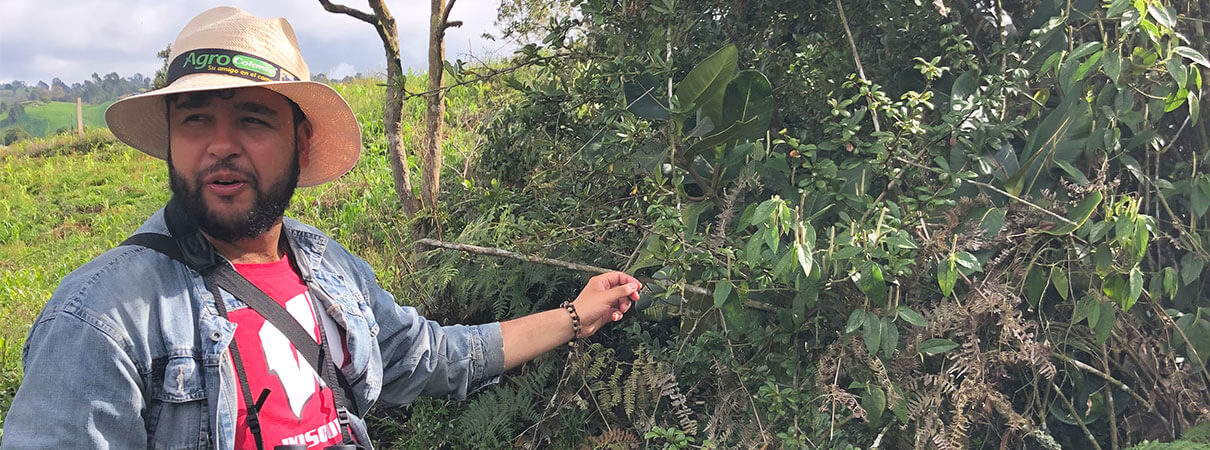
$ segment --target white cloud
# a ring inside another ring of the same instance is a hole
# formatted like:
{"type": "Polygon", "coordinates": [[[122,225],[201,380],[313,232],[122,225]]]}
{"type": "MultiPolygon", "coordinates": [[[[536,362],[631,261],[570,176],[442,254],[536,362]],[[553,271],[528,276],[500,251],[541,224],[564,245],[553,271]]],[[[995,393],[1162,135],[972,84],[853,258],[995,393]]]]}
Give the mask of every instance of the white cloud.
{"type": "MultiPolygon", "coordinates": [[[[382,45],[373,26],[351,17],[327,12],[315,1],[283,0],[208,0],[194,3],[148,0],[11,0],[5,3],[5,13],[0,18],[0,83],[18,79],[30,82],[58,77],[70,84],[88,79],[92,73],[130,76],[137,72],[150,76],[163,64],[154,54],[174,39],[182,26],[193,16],[210,7],[226,4],[244,9],[259,17],[285,17],[294,27],[304,54],[312,68],[330,68],[329,73],[351,66],[352,73],[376,73],[385,67],[382,45]]],[[[469,60],[507,56],[513,48],[499,42],[483,41],[481,34],[495,31],[494,22],[499,0],[457,0],[450,19],[464,21],[464,26],[447,32],[447,58],[469,60]]],[[[424,2],[392,0],[387,3],[396,19],[404,67],[420,70],[426,67],[429,4],[424,2]]],[[[363,0],[336,0],[350,7],[371,11],[363,0]]]]}
{"type": "Polygon", "coordinates": [[[357,72],[354,66],[348,63],[342,62],[331,68],[325,73],[329,79],[341,79],[356,74],[357,72]]]}

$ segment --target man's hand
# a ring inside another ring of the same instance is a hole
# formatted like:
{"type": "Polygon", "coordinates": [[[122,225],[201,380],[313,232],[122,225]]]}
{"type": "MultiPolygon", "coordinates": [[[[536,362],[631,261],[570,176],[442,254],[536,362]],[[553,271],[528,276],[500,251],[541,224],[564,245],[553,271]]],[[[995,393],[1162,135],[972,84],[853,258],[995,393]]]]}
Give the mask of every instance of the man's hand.
{"type": "Polygon", "coordinates": [[[510,369],[573,339],[590,336],[607,323],[620,320],[626,312],[639,297],[638,292],[642,285],[637,279],[620,272],[611,272],[591,278],[573,303],[580,320],[581,329],[578,335],[573,335],[572,319],[566,310],[562,308],[548,310],[501,323],[505,369],[510,369]]]}
{"type": "Polygon", "coordinates": [[[611,272],[592,277],[573,303],[576,311],[580,318],[581,330],[577,338],[584,338],[592,335],[607,323],[621,320],[625,312],[629,310],[633,302],[639,299],[638,291],[643,287],[638,280],[631,276],[621,272],[611,272]]]}

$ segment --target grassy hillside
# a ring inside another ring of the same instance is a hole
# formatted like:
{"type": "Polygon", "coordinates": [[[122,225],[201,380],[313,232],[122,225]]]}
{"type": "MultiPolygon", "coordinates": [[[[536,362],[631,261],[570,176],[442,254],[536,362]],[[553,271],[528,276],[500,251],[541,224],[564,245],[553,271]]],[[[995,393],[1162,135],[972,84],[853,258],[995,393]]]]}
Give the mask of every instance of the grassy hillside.
{"type": "MultiPolygon", "coordinates": [[[[13,125],[0,127],[0,133],[13,126],[19,126],[35,137],[44,137],[50,135],[63,128],[75,129],[76,125],[76,104],[67,102],[29,102],[24,104],[26,116],[13,125]]],[[[95,105],[83,105],[84,122],[85,128],[105,128],[104,112],[112,102],[95,105]]],[[[0,114],[0,123],[6,122],[10,113],[0,114]]]]}
{"type": "Polygon", "coordinates": [[[0,408],[4,412],[21,378],[19,368],[20,349],[29,326],[62,278],[77,267],[122,240],[167,198],[164,164],[126,146],[114,144],[106,130],[96,130],[89,133],[89,144],[70,149],[65,138],[43,140],[30,148],[31,155],[0,155],[0,290],[0,341],[0,408]]]}

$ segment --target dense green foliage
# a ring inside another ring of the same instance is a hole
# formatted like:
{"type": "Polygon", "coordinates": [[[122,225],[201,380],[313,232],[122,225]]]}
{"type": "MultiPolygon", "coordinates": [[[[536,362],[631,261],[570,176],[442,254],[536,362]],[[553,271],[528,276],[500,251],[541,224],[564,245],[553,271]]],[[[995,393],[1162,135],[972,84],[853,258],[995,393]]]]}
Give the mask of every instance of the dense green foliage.
{"type": "MultiPolygon", "coordinates": [[[[1206,121],[1199,120],[1206,58],[1202,3],[1142,1],[912,2],[623,2],[578,1],[579,17],[551,19],[544,43],[522,49],[522,58],[559,55],[533,73],[504,80],[517,95],[483,131],[486,140],[477,175],[449,193],[454,200],[448,228],[473,230],[459,239],[636,272],[656,288],[634,323],[604,332],[532,399],[553,399],[537,415],[514,413],[517,424],[493,428],[517,445],[595,445],[629,439],[659,446],[869,446],[961,448],[1013,443],[1035,447],[1117,447],[1147,439],[1172,439],[1205,416],[1210,324],[1201,314],[1208,206],[1206,121]]],[[[422,269],[455,298],[501,298],[490,309],[499,318],[524,310],[506,293],[524,287],[535,308],[550,307],[549,292],[568,292],[569,282],[534,283],[534,267],[444,254],[422,269]],[[486,279],[521,280],[520,284],[466,289],[466,271],[487,264],[486,279]]],[[[500,388],[532,393],[533,379],[500,388]]]]}

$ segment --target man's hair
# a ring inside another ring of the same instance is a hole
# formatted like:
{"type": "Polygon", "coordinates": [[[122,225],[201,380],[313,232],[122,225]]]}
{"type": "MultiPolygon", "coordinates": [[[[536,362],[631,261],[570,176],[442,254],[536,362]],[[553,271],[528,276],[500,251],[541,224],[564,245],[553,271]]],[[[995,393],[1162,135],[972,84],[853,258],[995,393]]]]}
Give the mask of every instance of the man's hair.
{"type": "MultiPolygon", "coordinates": [[[[222,99],[231,99],[234,95],[234,89],[222,89],[220,90],[214,90],[185,93],[178,93],[168,94],[164,96],[166,104],[166,111],[170,110],[177,101],[183,94],[187,100],[195,100],[202,101],[216,96],[222,99]]],[[[295,128],[308,118],[301,109],[298,104],[288,97],[282,95],[291,108],[295,128]]]]}

